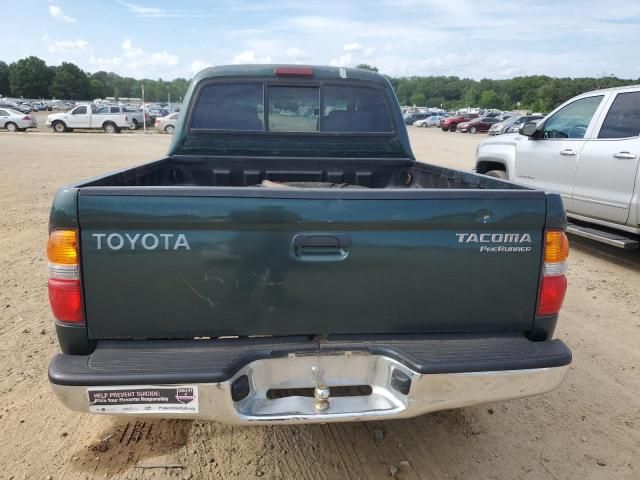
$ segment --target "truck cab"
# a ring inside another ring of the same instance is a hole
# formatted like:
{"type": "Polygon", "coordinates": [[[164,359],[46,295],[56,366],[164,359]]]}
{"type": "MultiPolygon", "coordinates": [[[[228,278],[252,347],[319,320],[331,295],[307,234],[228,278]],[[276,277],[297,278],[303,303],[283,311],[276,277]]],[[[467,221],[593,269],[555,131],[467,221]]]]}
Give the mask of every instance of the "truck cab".
{"type": "Polygon", "coordinates": [[[640,136],[640,86],[631,86],[588,92],[571,99],[558,107],[540,122],[524,124],[518,134],[508,134],[485,140],[479,145],[476,155],[476,171],[561,195],[568,216],[572,221],[567,230],[571,233],[625,249],[638,248],[640,231],[640,136]]]}

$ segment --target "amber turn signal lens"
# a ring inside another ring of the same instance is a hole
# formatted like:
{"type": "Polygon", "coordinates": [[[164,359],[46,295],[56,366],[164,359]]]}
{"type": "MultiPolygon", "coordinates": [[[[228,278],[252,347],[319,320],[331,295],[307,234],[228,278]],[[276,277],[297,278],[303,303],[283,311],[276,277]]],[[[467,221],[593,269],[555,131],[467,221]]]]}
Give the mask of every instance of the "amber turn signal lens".
{"type": "Polygon", "coordinates": [[[545,257],[544,261],[547,263],[551,262],[553,263],[566,261],[569,255],[569,243],[566,234],[562,231],[551,230],[553,231],[547,231],[545,235],[545,257]]]}
{"type": "Polygon", "coordinates": [[[78,249],[77,232],[74,230],[55,230],[50,233],[47,246],[47,254],[49,262],[58,264],[69,265],[78,264],[78,249]]]}

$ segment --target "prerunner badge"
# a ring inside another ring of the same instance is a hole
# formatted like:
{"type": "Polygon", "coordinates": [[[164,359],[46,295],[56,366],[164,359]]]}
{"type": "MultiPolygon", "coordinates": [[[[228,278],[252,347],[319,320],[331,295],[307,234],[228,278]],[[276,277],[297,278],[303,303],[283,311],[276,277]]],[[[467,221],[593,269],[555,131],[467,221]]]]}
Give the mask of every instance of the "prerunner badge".
{"type": "Polygon", "coordinates": [[[87,389],[88,399],[90,403],[90,412],[95,413],[133,413],[137,414],[152,413],[167,413],[176,414],[183,413],[187,414],[198,413],[198,392],[196,386],[159,387],[155,386],[137,386],[135,387],[99,387],[87,389]]]}

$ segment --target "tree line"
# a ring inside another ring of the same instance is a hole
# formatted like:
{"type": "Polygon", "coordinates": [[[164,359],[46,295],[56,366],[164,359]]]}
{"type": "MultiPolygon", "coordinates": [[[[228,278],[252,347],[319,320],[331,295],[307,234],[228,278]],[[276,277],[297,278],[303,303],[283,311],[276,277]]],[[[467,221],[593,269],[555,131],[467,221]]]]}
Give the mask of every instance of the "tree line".
{"type": "Polygon", "coordinates": [[[48,66],[44,60],[31,56],[9,64],[0,60],[0,96],[33,99],[87,100],[106,97],[127,98],[141,98],[141,86],[144,86],[145,100],[154,101],[167,101],[170,95],[171,101],[181,101],[189,85],[189,79],[178,78],[171,81],[144,79],[137,79],[121,76],[111,72],[100,71],[93,73],[85,72],[73,63],[64,62],[59,66],[48,66]]]}
{"type": "MultiPolygon", "coordinates": [[[[448,110],[471,106],[507,110],[519,108],[542,112],[547,112],[571,97],[590,90],[640,83],[640,79],[623,79],[612,76],[576,78],[557,78],[539,75],[500,80],[487,79],[477,80],[448,76],[388,77],[402,105],[441,107],[448,110]]],[[[180,101],[186,92],[189,83],[189,79],[179,78],[169,81],[123,77],[111,72],[100,71],[93,73],[85,72],[73,63],[64,62],[59,66],[48,66],[44,60],[33,55],[10,64],[0,61],[0,95],[33,99],[50,98],[69,100],[84,100],[109,97],[141,97],[141,85],[145,90],[145,101],[167,101],[170,93],[172,101],[180,101]]],[[[361,64],[358,68],[378,71],[377,67],[361,64]]]]}

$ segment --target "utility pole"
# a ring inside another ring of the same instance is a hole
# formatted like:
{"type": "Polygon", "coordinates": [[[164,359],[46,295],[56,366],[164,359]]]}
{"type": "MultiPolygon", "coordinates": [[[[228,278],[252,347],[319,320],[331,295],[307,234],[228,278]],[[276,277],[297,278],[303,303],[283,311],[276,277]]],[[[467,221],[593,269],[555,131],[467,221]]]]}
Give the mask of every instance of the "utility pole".
{"type": "Polygon", "coordinates": [[[144,86],[145,85],[141,84],[142,94],[142,100],[143,120],[143,130],[146,135],[146,115],[144,105],[144,86]]]}

